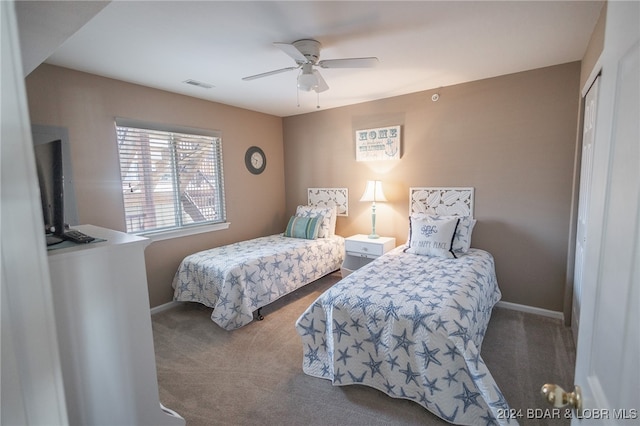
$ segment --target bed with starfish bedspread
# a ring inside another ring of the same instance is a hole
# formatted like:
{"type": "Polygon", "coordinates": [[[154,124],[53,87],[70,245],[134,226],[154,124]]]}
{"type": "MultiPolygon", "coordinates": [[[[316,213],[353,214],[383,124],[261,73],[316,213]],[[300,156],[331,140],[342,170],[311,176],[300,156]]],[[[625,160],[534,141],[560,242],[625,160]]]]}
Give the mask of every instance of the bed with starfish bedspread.
{"type": "Polygon", "coordinates": [[[256,317],[262,319],[260,312],[261,308],[287,294],[328,274],[339,269],[344,258],[344,238],[335,234],[336,216],[346,212],[346,188],[309,188],[309,205],[298,207],[284,233],[247,240],[191,254],[183,259],[173,279],[174,300],[200,303],[212,308],[211,319],[222,328],[232,330],[248,324],[256,317]]]}
{"type": "MultiPolygon", "coordinates": [[[[392,397],[412,400],[450,423],[467,425],[488,424],[510,424],[504,415],[508,405],[480,355],[482,341],[494,306],[501,296],[497,283],[493,257],[486,251],[469,247],[471,230],[475,222],[466,206],[461,211],[465,216],[456,216],[452,210],[442,211],[421,210],[412,206],[410,222],[411,232],[407,243],[394,249],[354,272],[323,293],[297,320],[296,327],[303,344],[303,369],[306,374],[330,380],[336,386],[358,384],[373,387],[392,397]],[[454,242],[444,249],[433,239],[435,234],[445,234],[447,229],[455,235],[454,242]]],[[[438,188],[438,203],[452,204],[451,188],[438,188]]],[[[420,195],[412,189],[412,198],[432,193],[421,187],[420,195]]],[[[472,199],[473,188],[465,188],[464,194],[472,199]]]]}

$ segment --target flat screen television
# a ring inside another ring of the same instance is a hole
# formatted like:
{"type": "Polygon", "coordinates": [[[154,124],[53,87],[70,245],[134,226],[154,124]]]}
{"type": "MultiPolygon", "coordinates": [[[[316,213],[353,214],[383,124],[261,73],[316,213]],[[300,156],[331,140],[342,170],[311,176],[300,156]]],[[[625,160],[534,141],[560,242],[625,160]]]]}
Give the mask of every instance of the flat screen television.
{"type": "Polygon", "coordinates": [[[63,240],[62,236],[65,232],[64,199],[64,172],[62,146],[62,140],[55,140],[53,141],[34,145],[35,158],[39,184],[44,222],[44,229],[48,246],[62,242],[63,240]]]}

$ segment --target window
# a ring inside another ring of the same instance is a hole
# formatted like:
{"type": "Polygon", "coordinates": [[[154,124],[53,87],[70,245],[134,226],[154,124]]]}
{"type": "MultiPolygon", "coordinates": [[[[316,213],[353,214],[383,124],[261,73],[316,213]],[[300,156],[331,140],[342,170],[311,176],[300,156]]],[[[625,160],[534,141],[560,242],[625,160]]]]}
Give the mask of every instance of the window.
{"type": "Polygon", "coordinates": [[[226,220],[223,182],[221,138],[219,132],[184,129],[179,131],[130,125],[122,120],[116,120],[116,126],[118,147],[127,233],[143,233],[179,229],[195,225],[222,223],[226,220]]]}

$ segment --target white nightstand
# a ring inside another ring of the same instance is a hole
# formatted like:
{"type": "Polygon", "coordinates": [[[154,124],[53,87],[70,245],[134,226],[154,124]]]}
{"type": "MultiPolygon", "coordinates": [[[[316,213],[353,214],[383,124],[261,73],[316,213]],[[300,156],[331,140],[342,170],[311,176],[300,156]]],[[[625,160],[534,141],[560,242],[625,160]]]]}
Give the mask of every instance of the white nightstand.
{"type": "Polygon", "coordinates": [[[369,263],[374,259],[382,255],[395,247],[395,238],[391,237],[380,237],[376,239],[370,239],[367,235],[359,234],[345,238],[345,258],[343,262],[341,270],[342,276],[344,278],[355,270],[369,263]]]}

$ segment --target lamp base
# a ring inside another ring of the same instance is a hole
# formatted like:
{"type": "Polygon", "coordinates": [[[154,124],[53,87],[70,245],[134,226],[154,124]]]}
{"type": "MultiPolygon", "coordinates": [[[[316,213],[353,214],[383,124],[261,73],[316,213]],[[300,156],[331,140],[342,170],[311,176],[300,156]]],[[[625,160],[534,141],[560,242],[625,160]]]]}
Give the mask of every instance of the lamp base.
{"type": "Polygon", "coordinates": [[[368,235],[368,238],[371,239],[378,239],[379,237],[379,235],[375,234],[372,234],[368,235]]]}

